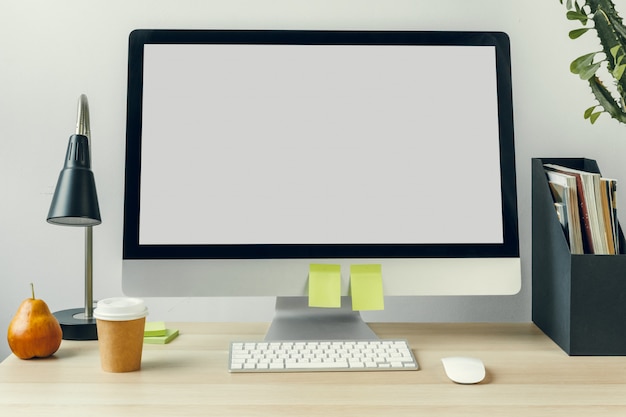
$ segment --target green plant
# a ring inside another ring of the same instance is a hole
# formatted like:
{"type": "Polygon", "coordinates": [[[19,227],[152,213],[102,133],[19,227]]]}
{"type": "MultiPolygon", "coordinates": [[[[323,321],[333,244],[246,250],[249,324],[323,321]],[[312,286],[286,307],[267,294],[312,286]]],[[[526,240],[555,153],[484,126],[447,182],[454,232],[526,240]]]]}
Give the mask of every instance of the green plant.
{"type": "MultiPolygon", "coordinates": [[[[569,32],[569,38],[576,39],[590,31],[595,31],[603,49],[586,54],[574,60],[570,66],[571,72],[588,82],[592,92],[598,103],[585,111],[583,116],[593,124],[602,113],[607,113],[613,118],[622,123],[626,123],[626,79],[624,75],[626,68],[626,28],[616,10],[612,0],[566,0],[567,19],[580,22],[582,26],[569,32]],[[607,79],[606,84],[601,78],[607,79]]],[[[559,0],[562,5],[565,0],[559,0]]]]}

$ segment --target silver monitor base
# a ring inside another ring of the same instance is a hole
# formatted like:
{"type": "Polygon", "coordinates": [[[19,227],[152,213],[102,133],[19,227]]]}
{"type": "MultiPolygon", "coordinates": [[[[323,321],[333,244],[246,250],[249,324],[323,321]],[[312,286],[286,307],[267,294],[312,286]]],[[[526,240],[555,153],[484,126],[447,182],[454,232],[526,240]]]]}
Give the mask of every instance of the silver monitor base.
{"type": "Polygon", "coordinates": [[[265,341],[284,340],[332,340],[343,339],[366,340],[377,340],[377,336],[363,320],[359,312],[352,310],[350,297],[341,297],[341,308],[316,308],[308,307],[308,297],[277,297],[275,317],[265,337],[265,341]]]}

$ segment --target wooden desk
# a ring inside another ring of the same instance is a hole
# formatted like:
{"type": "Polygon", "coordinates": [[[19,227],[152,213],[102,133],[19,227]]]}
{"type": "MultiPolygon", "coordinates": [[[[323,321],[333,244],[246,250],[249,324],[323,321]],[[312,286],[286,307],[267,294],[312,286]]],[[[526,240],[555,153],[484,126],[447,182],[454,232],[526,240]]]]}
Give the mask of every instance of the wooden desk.
{"type": "Polygon", "coordinates": [[[626,357],[569,357],[532,324],[372,324],[372,328],[383,338],[407,337],[421,367],[419,371],[260,374],[230,374],[227,370],[228,347],[231,340],[260,340],[266,329],[265,324],[191,323],[169,323],[181,330],[181,335],[169,345],[145,345],[141,371],[127,374],[109,374],[100,369],[96,342],[63,341],[60,349],[52,358],[26,361],[10,356],[0,366],[0,409],[3,416],[170,416],[407,416],[595,416],[626,416],[626,357]],[[482,358],[488,370],[487,378],[481,384],[468,386],[457,385],[447,380],[439,358],[448,355],[467,355],[482,358]]]}

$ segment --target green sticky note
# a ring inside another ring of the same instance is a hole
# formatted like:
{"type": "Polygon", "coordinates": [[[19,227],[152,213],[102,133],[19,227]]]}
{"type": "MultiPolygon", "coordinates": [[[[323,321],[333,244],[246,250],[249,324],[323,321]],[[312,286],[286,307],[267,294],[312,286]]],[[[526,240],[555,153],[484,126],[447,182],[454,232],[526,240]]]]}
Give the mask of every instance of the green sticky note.
{"type": "Polygon", "coordinates": [[[341,276],[340,265],[322,264],[311,264],[309,271],[308,290],[309,288],[309,307],[338,308],[341,306],[341,276]]]}
{"type": "Polygon", "coordinates": [[[144,343],[149,344],[166,344],[176,338],[179,334],[179,330],[175,329],[166,329],[165,334],[160,336],[152,336],[148,337],[148,336],[144,337],[144,343]]]}
{"type": "Polygon", "coordinates": [[[146,322],[144,330],[144,336],[152,337],[153,336],[162,336],[166,335],[166,327],[165,323],[161,321],[155,322],[146,322]]]}
{"type": "Polygon", "coordinates": [[[380,264],[367,264],[365,265],[351,265],[350,272],[350,281],[352,302],[353,310],[357,311],[364,310],[384,310],[384,302],[382,276],[382,268],[380,264]]]}

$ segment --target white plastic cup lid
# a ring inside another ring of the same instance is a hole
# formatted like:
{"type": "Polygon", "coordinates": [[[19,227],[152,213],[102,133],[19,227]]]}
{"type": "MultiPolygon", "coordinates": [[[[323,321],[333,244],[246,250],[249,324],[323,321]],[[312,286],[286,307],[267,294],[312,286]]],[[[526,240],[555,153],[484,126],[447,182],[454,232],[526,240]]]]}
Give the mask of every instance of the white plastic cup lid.
{"type": "Polygon", "coordinates": [[[115,297],[98,301],[96,308],[94,311],[94,317],[97,319],[112,321],[124,321],[133,320],[145,317],[148,315],[148,310],[144,303],[144,301],[138,298],[122,297],[115,297]]]}

